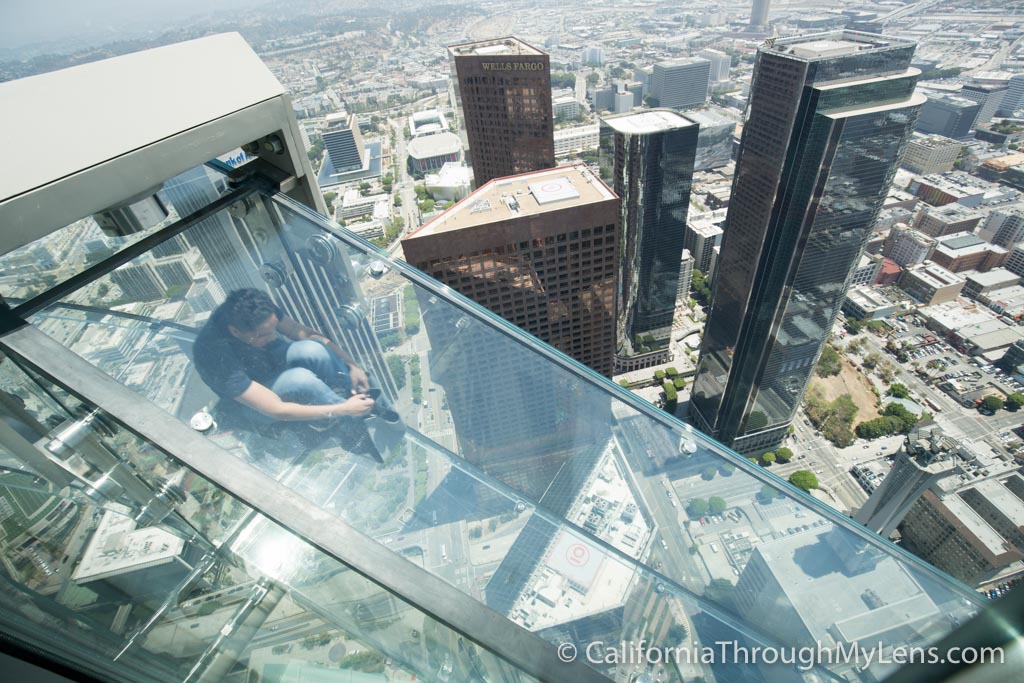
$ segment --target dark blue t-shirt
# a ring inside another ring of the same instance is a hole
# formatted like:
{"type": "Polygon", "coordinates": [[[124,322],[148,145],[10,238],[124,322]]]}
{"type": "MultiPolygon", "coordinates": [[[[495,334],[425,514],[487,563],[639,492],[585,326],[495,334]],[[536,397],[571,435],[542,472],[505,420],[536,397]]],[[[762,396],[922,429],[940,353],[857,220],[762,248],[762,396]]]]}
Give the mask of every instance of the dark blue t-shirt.
{"type": "MultiPolygon", "coordinates": [[[[243,393],[253,381],[269,388],[286,367],[286,358],[289,341],[279,335],[275,340],[260,349],[245,343],[230,333],[224,312],[218,308],[212,315],[198,335],[193,348],[193,355],[196,368],[203,381],[218,395],[225,398],[234,399],[243,393]]],[[[284,312],[279,308],[276,312],[278,319],[283,318],[284,312]]]]}

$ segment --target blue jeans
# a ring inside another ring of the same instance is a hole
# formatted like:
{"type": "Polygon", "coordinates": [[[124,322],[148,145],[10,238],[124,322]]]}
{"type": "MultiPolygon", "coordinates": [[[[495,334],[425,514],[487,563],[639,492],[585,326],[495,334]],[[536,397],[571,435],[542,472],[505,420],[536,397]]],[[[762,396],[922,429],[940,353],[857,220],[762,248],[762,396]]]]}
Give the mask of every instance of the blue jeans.
{"type": "Polygon", "coordinates": [[[350,397],[351,383],[348,366],[333,352],[322,343],[311,340],[301,340],[289,345],[286,356],[287,369],[276,378],[270,388],[284,401],[309,405],[328,405],[342,403],[350,397]]]}

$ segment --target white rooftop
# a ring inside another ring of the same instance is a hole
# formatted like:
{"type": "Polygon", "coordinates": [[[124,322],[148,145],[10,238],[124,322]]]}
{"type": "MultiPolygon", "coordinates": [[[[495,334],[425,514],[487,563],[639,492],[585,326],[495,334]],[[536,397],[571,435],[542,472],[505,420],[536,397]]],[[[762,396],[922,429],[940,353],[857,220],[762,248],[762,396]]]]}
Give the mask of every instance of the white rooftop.
{"type": "Polygon", "coordinates": [[[792,45],[790,49],[792,53],[798,56],[808,58],[815,58],[835,56],[857,52],[861,48],[860,44],[851,41],[823,39],[792,45]]]}
{"type": "Polygon", "coordinates": [[[648,134],[686,128],[698,125],[675,112],[661,109],[617,116],[613,116],[602,119],[604,123],[616,131],[629,134],[648,134]]]}

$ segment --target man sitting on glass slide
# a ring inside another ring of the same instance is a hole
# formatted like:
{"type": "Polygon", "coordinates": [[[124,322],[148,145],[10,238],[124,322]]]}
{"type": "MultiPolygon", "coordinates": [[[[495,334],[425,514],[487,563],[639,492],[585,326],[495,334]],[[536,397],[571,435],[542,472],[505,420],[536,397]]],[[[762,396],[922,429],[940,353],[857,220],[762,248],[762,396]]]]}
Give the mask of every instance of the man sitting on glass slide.
{"type": "Polygon", "coordinates": [[[337,426],[340,434],[347,438],[346,448],[381,459],[371,441],[362,419],[374,414],[394,424],[399,421],[398,415],[381,399],[379,389],[371,388],[369,378],[340,347],[317,331],[287,317],[265,292],[255,289],[241,289],[232,292],[214,312],[196,338],[193,351],[196,368],[203,381],[220,397],[241,404],[242,421],[263,433],[283,423],[304,423],[314,431],[322,432],[337,426]]]}

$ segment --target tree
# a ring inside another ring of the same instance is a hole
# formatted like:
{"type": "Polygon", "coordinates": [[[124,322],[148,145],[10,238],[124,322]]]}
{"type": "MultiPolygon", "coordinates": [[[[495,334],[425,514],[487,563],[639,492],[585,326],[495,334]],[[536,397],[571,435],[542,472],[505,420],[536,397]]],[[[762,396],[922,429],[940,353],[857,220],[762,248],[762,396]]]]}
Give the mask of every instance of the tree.
{"type": "Polygon", "coordinates": [[[781,497],[781,493],[765,483],[757,495],[757,500],[763,504],[769,504],[774,498],[781,497]]]}
{"type": "Polygon", "coordinates": [[[700,517],[706,514],[708,509],[708,501],[700,498],[695,498],[690,500],[687,506],[687,513],[692,517],[700,517]]]}
{"type": "Polygon", "coordinates": [[[788,481],[795,486],[805,491],[810,491],[819,488],[819,483],[814,473],[808,470],[799,470],[790,475],[788,481]]]}
{"type": "Polygon", "coordinates": [[[393,354],[385,355],[385,359],[389,370],[396,384],[397,389],[401,390],[406,385],[406,373],[404,364],[402,358],[393,354]]]}
{"type": "Polygon", "coordinates": [[[681,643],[687,638],[688,634],[686,627],[684,625],[676,623],[674,624],[668,629],[667,634],[670,642],[681,643]]]}
{"type": "Polygon", "coordinates": [[[870,370],[874,369],[882,359],[878,353],[871,353],[866,356],[862,361],[862,365],[865,369],[870,370]]]}
{"type": "Polygon", "coordinates": [[[901,383],[894,383],[888,388],[887,394],[896,398],[905,399],[909,397],[910,393],[908,387],[901,383]]]}
{"type": "Polygon", "coordinates": [[[713,465],[707,465],[702,471],[701,475],[703,480],[709,481],[713,479],[717,473],[717,467],[713,465]]]}
{"type": "Polygon", "coordinates": [[[776,459],[776,454],[770,451],[761,455],[761,461],[765,466],[769,466],[775,463],[776,459]]]}
{"type": "Polygon", "coordinates": [[[719,475],[720,474],[727,477],[732,476],[735,471],[735,466],[730,463],[724,463],[718,466],[719,475]]]}
{"type": "Polygon", "coordinates": [[[716,578],[711,580],[706,589],[705,598],[711,601],[732,608],[732,599],[735,588],[733,584],[727,579],[716,578]]]}
{"type": "Polygon", "coordinates": [[[397,207],[401,207],[403,202],[402,203],[402,199],[400,195],[395,195],[394,200],[394,206],[397,207]]]}
{"type": "Polygon", "coordinates": [[[779,447],[775,452],[776,458],[778,462],[782,463],[786,463],[790,462],[793,456],[793,451],[786,447],[779,447]]]}
{"type": "Polygon", "coordinates": [[[998,397],[993,395],[991,395],[986,397],[982,400],[981,407],[985,410],[993,413],[1004,407],[1004,401],[998,397]]]}
{"type": "Polygon", "coordinates": [[[588,86],[592,87],[596,86],[600,79],[600,76],[595,72],[590,72],[586,77],[586,82],[588,86]]]}
{"type": "Polygon", "coordinates": [[[1018,392],[1014,392],[1008,396],[1004,404],[1005,408],[1010,411],[1015,411],[1020,409],[1024,404],[1024,393],[1018,392]]]}
{"type": "Polygon", "coordinates": [[[708,499],[708,512],[713,515],[718,515],[726,510],[727,506],[725,499],[715,496],[708,499]]]}
{"type": "Polygon", "coordinates": [[[328,192],[324,194],[324,200],[328,207],[331,207],[337,197],[337,193],[333,192],[328,192]]]}
{"type": "Polygon", "coordinates": [[[842,366],[842,361],[837,351],[830,345],[825,345],[815,370],[819,377],[827,377],[837,375],[841,372],[842,366]]]}
{"type": "Polygon", "coordinates": [[[712,294],[708,286],[706,276],[700,271],[695,269],[692,273],[691,285],[696,299],[701,305],[707,305],[710,303],[712,294]]]}

